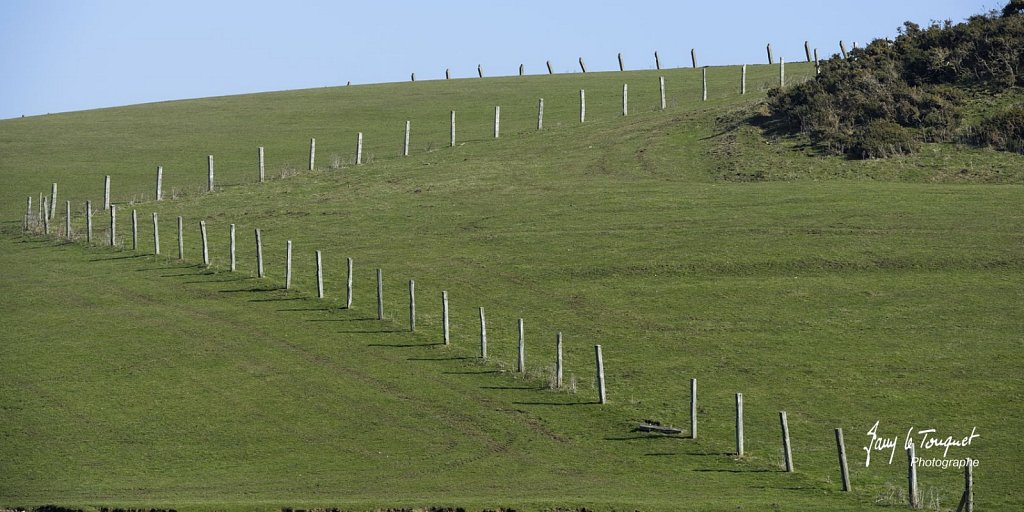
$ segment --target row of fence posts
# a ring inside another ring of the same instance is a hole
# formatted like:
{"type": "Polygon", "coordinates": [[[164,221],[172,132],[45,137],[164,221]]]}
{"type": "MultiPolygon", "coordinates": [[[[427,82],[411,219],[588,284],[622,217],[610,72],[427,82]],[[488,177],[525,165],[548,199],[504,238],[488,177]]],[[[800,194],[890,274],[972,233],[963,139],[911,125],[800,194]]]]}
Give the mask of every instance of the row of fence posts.
{"type": "MultiPolygon", "coordinates": [[[[49,221],[54,218],[57,186],[54,182],[50,190],[50,196],[40,195],[39,210],[34,216],[31,195],[28,200],[25,229],[32,230],[34,221],[42,225],[44,234],[49,234],[49,221]]],[[[914,448],[911,444],[907,449],[908,502],[911,508],[922,508],[916,472],[914,448]]],[[[779,411],[779,423],[781,430],[783,462],[786,472],[794,472],[793,450],[790,438],[790,428],[784,411],[779,411]]],[[[850,492],[852,487],[842,428],[835,428],[836,442],[839,455],[840,475],[844,492],[850,492]]],[[[974,511],[973,489],[974,481],[972,460],[968,459],[965,468],[965,489],[956,511],[974,511]]],[[[743,458],[743,394],[735,393],[735,436],[737,457],[743,458]]],[[[449,292],[441,290],[441,338],[445,347],[451,343],[449,292]]],[[[599,404],[607,402],[603,359],[601,345],[594,345],[599,404]]],[[[555,372],[553,386],[557,389],[563,388],[563,351],[562,332],[555,334],[555,372]]],[[[690,379],[690,438],[697,439],[697,379],[690,379]]],[[[317,250],[315,256],[316,299],[325,299],[323,254],[317,250]]],[[[519,318],[516,373],[525,373],[525,339],[523,318],[519,318]]],[[[263,242],[259,228],[254,228],[257,275],[260,279],[265,278],[263,259],[263,242]]],[[[416,333],[416,281],[409,280],[409,331],[416,333]]],[[[377,319],[384,322],[384,278],[382,269],[377,268],[377,319]]],[[[487,359],[487,332],[484,308],[479,306],[480,336],[480,359],[487,359]]],[[[206,220],[199,222],[204,267],[209,267],[211,263],[206,220]]],[[[232,272],[237,270],[236,251],[236,226],[229,224],[229,267],[232,272]]],[[[109,246],[119,247],[117,235],[117,205],[108,205],[110,213],[109,246]]],[[[292,289],[292,240],[286,242],[285,290],[292,289]]],[[[352,308],[352,258],[345,258],[347,270],[345,308],[352,308]]],[[[86,241],[92,244],[92,201],[85,201],[86,241]]],[[[154,255],[160,256],[160,228],[157,212],[153,212],[153,233],[154,255]]],[[[65,201],[65,238],[73,241],[71,201],[65,201]]],[[[177,216],[177,238],[178,260],[184,260],[183,218],[177,216]]],[[[138,251],[138,214],[133,208],[131,215],[132,251],[138,251]]],[[[110,188],[110,179],[104,181],[104,204],[110,188]]]]}
{"type": "MultiPolygon", "coordinates": [[[[818,67],[819,63],[818,48],[811,49],[809,41],[804,41],[804,47],[806,62],[814,62],[818,67]]],[[[768,65],[783,61],[781,57],[776,61],[771,43],[766,46],[768,65]]],[[[690,55],[692,69],[698,68],[698,63],[696,49],[691,47],[690,55]]],[[[625,61],[622,53],[617,53],[617,60],[620,73],[626,71],[625,61]]],[[[654,51],[654,58],[655,70],[662,70],[662,62],[658,51],[654,51]]],[[[839,41],[840,54],[843,59],[848,58],[848,53],[844,41],[839,41]]],[[[580,56],[578,63],[582,73],[589,72],[584,59],[580,56]]],[[[482,64],[477,66],[477,78],[484,78],[485,76],[482,64]]],[[[549,75],[555,74],[552,63],[548,60],[546,66],[549,75]]],[[[525,64],[520,64],[518,70],[518,76],[525,76],[525,64]]],[[[445,68],[445,80],[452,79],[451,68],[445,68]]],[[[410,76],[411,81],[416,82],[416,75],[414,71],[410,76]]],[[[853,48],[857,49],[857,43],[853,42],[853,48]]]]}

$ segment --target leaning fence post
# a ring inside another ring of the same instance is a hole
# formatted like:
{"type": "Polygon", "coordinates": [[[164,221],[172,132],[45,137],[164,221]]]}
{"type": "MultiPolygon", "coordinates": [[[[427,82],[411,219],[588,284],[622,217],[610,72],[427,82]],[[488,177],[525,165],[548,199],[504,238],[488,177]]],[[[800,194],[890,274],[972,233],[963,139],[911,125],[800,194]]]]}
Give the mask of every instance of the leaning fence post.
{"type": "Polygon", "coordinates": [[[659,77],[660,97],[660,104],[661,110],[665,110],[667,106],[666,102],[665,79],[664,76],[659,77]]]}
{"type": "Polygon", "coordinates": [[[622,113],[623,117],[628,116],[628,84],[624,84],[622,91],[622,113]]]}
{"type": "Polygon", "coordinates": [[[555,386],[558,390],[562,388],[563,380],[563,344],[562,333],[558,332],[556,336],[556,365],[555,386]]]}
{"type": "Polygon", "coordinates": [[[415,304],[415,281],[410,279],[409,282],[409,326],[410,332],[415,332],[416,317],[415,304]]]}
{"type": "Polygon", "coordinates": [[[409,154],[410,135],[411,127],[411,120],[407,120],[405,124],[404,140],[403,147],[403,156],[408,156],[409,154]]]}
{"type": "Polygon", "coordinates": [[[551,75],[553,74],[553,68],[551,63],[549,59],[547,62],[546,60],[546,65],[550,76],[551,75]]]}
{"type": "Polygon", "coordinates": [[[112,204],[110,207],[110,234],[109,245],[112,247],[116,246],[116,206],[112,204]]]}
{"type": "Polygon", "coordinates": [[[456,113],[453,109],[450,113],[450,147],[455,147],[455,135],[456,117],[456,113]]]}
{"type": "Polygon", "coordinates": [[[500,135],[500,120],[501,106],[495,106],[494,113],[494,123],[493,128],[494,138],[498,139],[500,135]]]}
{"type": "Polygon", "coordinates": [[[163,170],[162,166],[158,166],[157,169],[156,179],[155,200],[160,202],[162,199],[162,178],[163,170]]]}
{"type": "Polygon", "coordinates": [[[736,393],[735,397],[736,403],[736,437],[737,457],[743,457],[744,453],[743,415],[743,397],[742,393],[736,393]]]}
{"type": "Polygon", "coordinates": [[[544,99],[540,97],[538,104],[537,130],[543,130],[544,103],[544,99]]]}
{"type": "Polygon", "coordinates": [[[111,202],[110,195],[111,197],[111,179],[109,175],[106,175],[104,179],[104,210],[109,210],[111,202]]]}
{"type": "Polygon", "coordinates": [[[581,69],[582,73],[586,73],[587,71],[586,66],[582,57],[579,58],[579,62],[581,69]]]}
{"type": "Polygon", "coordinates": [[[308,171],[314,171],[315,158],[316,138],[311,138],[310,143],[309,150],[309,154],[308,171]]]}
{"type": "Polygon", "coordinates": [[[743,64],[741,74],[741,81],[740,94],[745,96],[746,92],[747,64],[743,64]]]}
{"type": "Polygon", "coordinates": [[[442,326],[443,342],[447,347],[450,343],[449,312],[449,305],[448,292],[444,289],[442,292],[442,326]]]}
{"type": "Polygon", "coordinates": [[[618,53],[618,61],[620,72],[624,71],[624,62],[623,58],[622,53],[618,53]]]}
{"type": "Polygon", "coordinates": [[[656,68],[657,70],[661,70],[661,64],[659,54],[656,50],[654,53],[656,68]]]}
{"type": "Polygon", "coordinates": [[[484,73],[481,65],[478,64],[478,74],[479,78],[483,78],[484,77],[484,73]]]}
{"type": "Polygon", "coordinates": [[[521,317],[518,321],[518,347],[517,368],[517,372],[521,373],[525,372],[525,350],[524,321],[521,317]]]}
{"type": "Polygon", "coordinates": [[[916,460],[914,443],[910,443],[906,449],[908,460],[908,499],[910,508],[915,509],[920,508],[920,498],[918,488],[917,476],[915,458],[916,460]]]}
{"type": "Polygon", "coordinates": [[[52,183],[51,191],[50,204],[49,202],[50,209],[48,213],[50,219],[53,220],[55,216],[57,200],[57,183],[52,183]]]}
{"type": "Polygon", "coordinates": [[[159,256],[160,252],[159,230],[158,217],[157,212],[152,212],[153,237],[154,243],[154,256],[159,256]]]}
{"type": "Polygon", "coordinates": [[[92,210],[91,201],[87,200],[86,203],[86,231],[87,243],[92,243],[92,210]]]}
{"type": "Polygon", "coordinates": [[[383,290],[382,269],[376,269],[377,289],[377,320],[384,320],[383,299],[383,290]]]}
{"type": "Polygon", "coordinates": [[[596,368],[599,394],[599,403],[604,405],[607,401],[605,379],[601,345],[595,345],[596,368]]]}
{"type": "Polygon", "coordinates": [[[213,155],[208,155],[208,192],[214,192],[214,174],[213,155]]]}
{"type": "Polygon", "coordinates": [[[692,68],[696,69],[698,67],[697,64],[697,59],[696,55],[695,48],[691,48],[691,54],[692,68]]]}
{"type": "Polygon", "coordinates": [[[691,439],[697,439],[697,378],[691,378],[690,383],[690,425],[691,439]]]}
{"type": "Polygon", "coordinates": [[[837,445],[842,485],[842,489],[845,493],[851,491],[849,472],[843,436],[842,428],[835,428],[835,436],[837,445]]]}
{"type": "Polygon", "coordinates": [[[773,64],[774,62],[772,47],[770,43],[769,43],[766,48],[767,49],[768,63],[769,64],[773,64]]]}
{"type": "Polygon", "coordinates": [[[806,62],[811,62],[811,50],[809,45],[809,41],[805,40],[804,45],[805,52],[806,58],[806,62]]]}
{"type": "Polygon", "coordinates": [[[265,277],[263,259],[262,239],[260,229],[255,227],[254,234],[255,232],[256,247],[257,269],[257,274],[259,278],[265,277]]]}
{"type": "Polygon", "coordinates": [[[707,101],[708,92],[707,81],[707,69],[705,66],[702,70],[702,101],[707,101]]]}
{"type": "Polygon", "coordinates": [[[360,166],[362,163],[363,135],[363,132],[358,132],[357,137],[356,151],[355,164],[360,166]]]}
{"type": "Polygon", "coordinates": [[[480,327],[480,355],[481,359],[487,359],[487,348],[486,325],[484,307],[480,305],[479,309],[480,327]]]}
{"type": "Polygon", "coordinates": [[[177,216],[177,235],[178,257],[179,260],[183,260],[183,246],[184,248],[183,239],[183,220],[182,216],[177,216]]]}
{"type": "Polygon", "coordinates": [[[414,82],[416,81],[415,74],[415,72],[414,72],[412,73],[411,74],[411,81],[414,82]]]}
{"type": "MultiPolygon", "coordinates": [[[[131,221],[132,235],[132,251],[138,251],[138,228],[137,213],[135,209],[132,209],[131,221]]],[[[68,224],[68,228],[70,228],[70,224],[68,224]]]]}
{"type": "Polygon", "coordinates": [[[346,309],[351,309],[352,305],[353,293],[352,295],[353,290],[352,286],[353,282],[353,261],[351,257],[346,257],[347,269],[347,274],[346,297],[346,309]]]}
{"type": "Polygon", "coordinates": [[[71,229],[71,205],[70,201],[66,201],[65,222],[65,239],[71,240],[72,236],[71,229]]]}
{"type": "Polygon", "coordinates": [[[229,229],[229,267],[231,272],[236,272],[236,228],[235,224],[230,224],[229,229]]]}
{"type": "Polygon", "coordinates": [[[208,244],[207,232],[205,220],[201,220],[200,223],[201,239],[202,255],[203,263],[205,267],[210,267],[210,262],[208,244]]]}
{"type": "Polygon", "coordinates": [[[324,299],[324,284],[321,250],[315,251],[316,267],[317,299],[324,299]]]}
{"type": "Polygon", "coordinates": [[[586,109],[585,90],[581,89],[580,92],[580,123],[585,123],[586,109]]]}
{"type": "Polygon", "coordinates": [[[291,240],[286,240],[286,259],[285,280],[285,284],[284,286],[285,290],[289,290],[291,285],[292,271],[292,253],[293,245],[291,240]]]}
{"type": "Polygon", "coordinates": [[[843,59],[846,59],[848,56],[845,44],[841,39],[839,43],[841,54],[843,59]]]}
{"type": "Polygon", "coordinates": [[[788,473],[794,471],[788,424],[786,412],[781,410],[779,414],[782,434],[785,469],[788,473]]]}

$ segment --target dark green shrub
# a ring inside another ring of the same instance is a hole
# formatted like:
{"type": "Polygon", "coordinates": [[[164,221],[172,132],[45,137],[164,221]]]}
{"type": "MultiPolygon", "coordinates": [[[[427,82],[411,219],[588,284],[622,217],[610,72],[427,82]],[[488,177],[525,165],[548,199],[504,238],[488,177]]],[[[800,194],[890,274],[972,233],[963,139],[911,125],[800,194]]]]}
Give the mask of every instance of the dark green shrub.
{"type": "Polygon", "coordinates": [[[999,150],[1016,152],[1024,154],[1024,105],[1017,105],[1006,110],[985,118],[974,130],[972,141],[978,145],[991,147],[999,150]]]}
{"type": "Polygon", "coordinates": [[[853,143],[847,152],[851,157],[863,159],[882,158],[910,154],[918,150],[920,146],[920,142],[912,131],[896,123],[886,120],[873,120],[867,124],[865,128],[854,136],[853,143]]]}

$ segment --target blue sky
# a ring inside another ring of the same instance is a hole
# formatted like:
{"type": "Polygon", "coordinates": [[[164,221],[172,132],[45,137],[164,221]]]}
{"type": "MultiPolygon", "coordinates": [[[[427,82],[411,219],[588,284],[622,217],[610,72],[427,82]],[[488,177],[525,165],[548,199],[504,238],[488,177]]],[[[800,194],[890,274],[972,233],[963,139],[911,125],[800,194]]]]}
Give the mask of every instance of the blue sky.
{"type": "Polygon", "coordinates": [[[814,0],[736,1],[534,1],[342,1],[90,0],[0,0],[0,119],[167,100],[340,85],[404,81],[415,71],[418,80],[442,78],[446,67],[457,77],[475,76],[478,63],[489,76],[516,74],[521,63],[529,74],[545,72],[545,60],[551,60],[556,72],[578,72],[577,58],[583,56],[590,71],[617,69],[616,53],[623,52],[628,69],[653,69],[653,51],[658,50],[665,67],[689,66],[689,48],[696,48],[701,66],[764,62],[767,42],[786,61],[803,60],[803,40],[809,40],[825,56],[837,52],[839,40],[862,43],[877,37],[894,37],[905,19],[925,25],[932,20],[957,20],[1003,6],[1004,0],[864,0],[841,2],[814,0]]]}

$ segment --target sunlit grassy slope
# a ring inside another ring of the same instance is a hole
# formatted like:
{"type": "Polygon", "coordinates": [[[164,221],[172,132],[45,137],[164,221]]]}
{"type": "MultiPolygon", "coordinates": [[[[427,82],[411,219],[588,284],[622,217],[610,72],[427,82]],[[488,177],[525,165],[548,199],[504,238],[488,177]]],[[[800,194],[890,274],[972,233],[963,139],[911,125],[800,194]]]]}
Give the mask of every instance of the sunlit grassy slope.
{"type": "MultiPolygon", "coordinates": [[[[0,507],[58,503],[77,507],[126,506],[254,510],[329,506],[350,509],[427,506],[670,510],[868,510],[905,503],[905,432],[933,427],[942,437],[981,434],[968,448],[951,448],[947,458],[975,457],[978,510],[1017,510],[1024,506],[1024,486],[1015,471],[1021,462],[1024,227],[1021,157],[946,146],[930,146],[919,156],[880,162],[852,162],[822,157],[737,123],[778,79],[778,67],[749,66],[748,95],[739,96],[739,67],[709,68],[709,101],[701,102],[701,69],[579,74],[356,86],[155,104],[0,122],[0,365],[0,507]],[[75,244],[20,233],[26,198],[48,191],[57,182],[60,208],[51,230],[64,229],[64,200],[72,200],[75,244]],[[103,175],[111,175],[122,249],[105,248],[107,213],[96,213],[93,247],[83,243],[85,199],[101,210],[103,175]],[[877,420],[881,434],[901,441],[892,463],[879,451],[865,468],[866,433],[877,420]],[[855,490],[840,492],[833,430],[844,428],[855,490]],[[565,337],[565,391],[548,390],[558,331],[565,337]],[[778,411],[788,413],[796,473],[783,473],[778,411]],[[733,396],[744,393],[746,455],[735,457],[733,396]],[[594,348],[603,346],[610,403],[596,405],[594,348]],[[686,435],[671,438],[630,431],[644,419],[683,427],[686,435]],[[440,291],[451,296],[452,346],[441,345],[440,291]],[[698,436],[689,440],[689,380],[699,379],[698,436]],[[518,317],[526,326],[526,376],[514,373],[518,317]],[[267,277],[256,279],[253,228],[263,233],[267,277]],[[346,256],[354,259],[354,308],[343,310],[346,256]],[[374,282],[377,267],[385,277],[385,321],[376,320],[374,282]],[[315,299],[314,250],[323,251],[326,299],[315,299]],[[286,240],[294,242],[294,287],[282,291],[286,240]],[[416,279],[417,330],[408,333],[408,279],[416,279]],[[479,361],[479,306],[486,308],[489,358],[479,361]],[[201,267],[199,220],[209,227],[212,266],[201,267]],[[229,272],[228,225],[237,225],[238,268],[229,272]],[[156,165],[164,166],[165,202],[152,201],[156,165]],[[177,261],[175,217],[184,217],[185,261],[177,261]],[[153,257],[151,213],[159,213],[162,256],[153,257]],[[266,147],[268,183],[257,184],[257,146],[266,147]],[[412,122],[411,156],[400,157],[405,120],[412,122]],[[209,154],[214,155],[217,191],[205,193],[209,154]],[[130,210],[140,218],[138,251],[131,250],[130,210]],[[364,133],[364,166],[353,165],[357,132],[364,133]],[[659,111],[658,76],[667,78],[668,109],[659,111]],[[457,111],[456,148],[448,147],[451,110],[457,111]],[[501,139],[493,139],[493,108],[501,105],[501,139]],[[587,122],[579,124],[579,89],[586,89],[587,122]],[[315,171],[306,171],[311,137],[317,138],[315,171]],[[622,84],[629,83],[629,117],[621,116],[622,84]],[[545,100],[544,130],[536,130],[537,100],[545,100]]],[[[920,468],[923,499],[931,506],[955,509],[963,479],[956,469],[920,468]]],[[[789,80],[807,79],[812,67],[787,64],[789,80]]],[[[918,453],[943,459],[940,448],[918,453]]]]}

